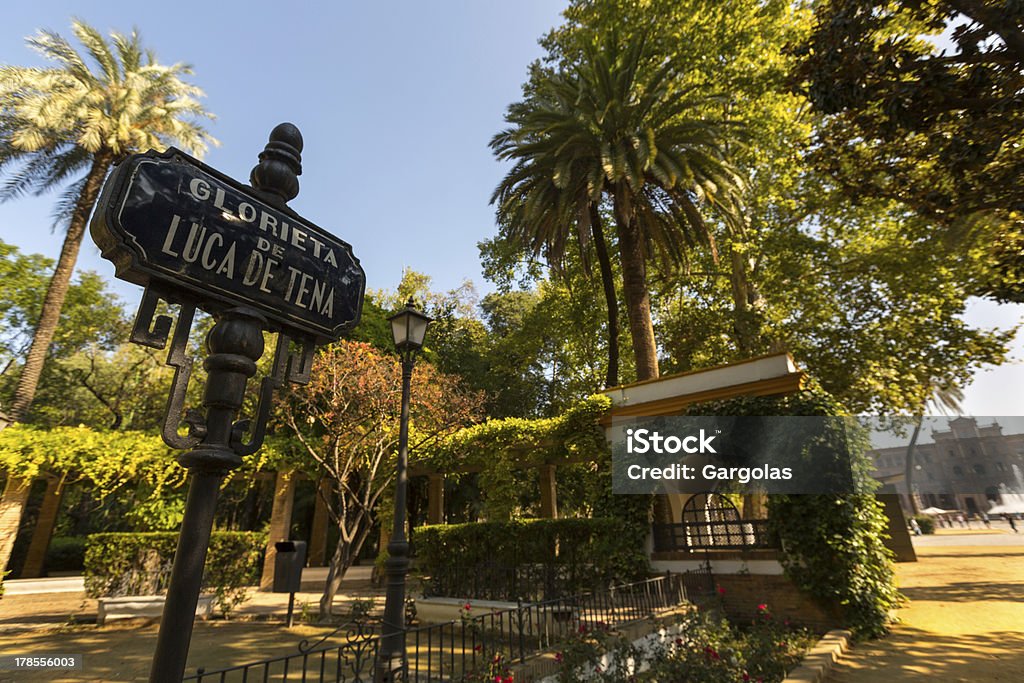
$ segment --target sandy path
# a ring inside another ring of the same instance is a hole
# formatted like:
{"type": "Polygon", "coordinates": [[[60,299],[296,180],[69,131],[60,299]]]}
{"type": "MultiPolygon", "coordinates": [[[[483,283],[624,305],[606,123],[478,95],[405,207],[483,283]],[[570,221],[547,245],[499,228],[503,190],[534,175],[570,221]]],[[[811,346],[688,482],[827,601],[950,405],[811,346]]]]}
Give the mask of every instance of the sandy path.
{"type": "Polygon", "coordinates": [[[891,635],[883,640],[860,644],[845,658],[829,680],[835,683],[871,683],[894,681],[986,681],[1024,682],[1024,542],[1017,546],[950,546],[918,548],[919,562],[898,564],[897,569],[901,589],[911,602],[898,612],[902,622],[894,627],[891,635]]]}

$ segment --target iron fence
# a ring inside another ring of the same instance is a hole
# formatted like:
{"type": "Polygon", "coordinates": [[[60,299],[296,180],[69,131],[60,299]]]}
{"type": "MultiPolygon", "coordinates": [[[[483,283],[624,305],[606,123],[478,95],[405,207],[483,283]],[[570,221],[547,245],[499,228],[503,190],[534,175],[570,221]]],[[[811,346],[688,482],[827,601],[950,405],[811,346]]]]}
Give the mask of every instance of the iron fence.
{"type": "Polygon", "coordinates": [[[732,521],[686,521],[678,523],[653,525],[654,549],[659,552],[674,551],[768,549],[777,548],[777,540],[771,535],[767,519],[756,519],[744,520],[740,519],[732,521]]]}
{"type": "MultiPolygon", "coordinates": [[[[616,628],[645,619],[656,613],[688,602],[695,587],[703,583],[690,574],[667,574],[643,581],[539,602],[522,602],[509,609],[481,609],[469,601],[463,607],[461,618],[446,622],[405,629],[406,663],[405,680],[418,683],[481,680],[493,665],[513,666],[584,631],[616,628]]],[[[312,645],[303,640],[298,653],[227,668],[207,671],[202,669],[183,680],[201,683],[268,683],[272,681],[335,682],[368,682],[373,680],[379,637],[379,622],[358,622],[343,632],[341,642],[322,648],[323,639],[312,645]]]]}

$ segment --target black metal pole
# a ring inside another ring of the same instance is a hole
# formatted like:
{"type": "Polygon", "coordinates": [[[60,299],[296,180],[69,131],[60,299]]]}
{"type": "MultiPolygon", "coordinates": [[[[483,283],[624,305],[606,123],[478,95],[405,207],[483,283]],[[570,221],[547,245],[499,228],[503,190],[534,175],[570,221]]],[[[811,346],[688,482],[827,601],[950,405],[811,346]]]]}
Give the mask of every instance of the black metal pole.
{"type": "Polygon", "coordinates": [[[262,315],[250,309],[239,307],[224,312],[209,333],[206,342],[210,354],[204,364],[209,373],[203,403],[207,410],[204,439],[199,445],[179,456],[178,461],[191,472],[192,476],[150,675],[150,683],[180,683],[184,674],[209,540],[221,481],[227,472],[241,465],[241,458],[232,448],[232,424],[243,401],[247,380],[256,373],[256,361],[262,356],[264,345],[262,331],[267,322],[262,315]]]}
{"type": "Polygon", "coordinates": [[[376,676],[377,683],[389,683],[400,680],[405,661],[405,624],[404,617],[405,583],[409,565],[409,545],[405,532],[408,448],[408,430],[410,406],[411,378],[414,364],[413,351],[407,350],[402,356],[402,399],[393,522],[393,528],[388,547],[388,556],[386,563],[387,590],[376,676]]]}

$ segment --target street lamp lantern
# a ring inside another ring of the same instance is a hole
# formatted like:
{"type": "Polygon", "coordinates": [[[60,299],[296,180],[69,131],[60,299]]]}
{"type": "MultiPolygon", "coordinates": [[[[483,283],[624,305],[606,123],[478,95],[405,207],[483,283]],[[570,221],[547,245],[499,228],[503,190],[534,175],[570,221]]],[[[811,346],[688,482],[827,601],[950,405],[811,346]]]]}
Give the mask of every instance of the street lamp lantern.
{"type": "Polygon", "coordinates": [[[422,348],[426,331],[431,319],[416,308],[411,296],[404,309],[390,317],[395,345],[401,356],[402,382],[402,397],[392,533],[387,547],[388,555],[385,565],[387,585],[386,598],[375,678],[376,683],[392,683],[403,679],[406,668],[405,645],[405,585],[409,564],[409,544],[405,532],[406,515],[408,451],[411,381],[416,351],[422,348]]]}
{"type": "Polygon", "coordinates": [[[427,327],[432,320],[416,308],[411,296],[403,309],[388,319],[391,323],[394,342],[399,352],[410,352],[419,350],[423,345],[427,327]]]}

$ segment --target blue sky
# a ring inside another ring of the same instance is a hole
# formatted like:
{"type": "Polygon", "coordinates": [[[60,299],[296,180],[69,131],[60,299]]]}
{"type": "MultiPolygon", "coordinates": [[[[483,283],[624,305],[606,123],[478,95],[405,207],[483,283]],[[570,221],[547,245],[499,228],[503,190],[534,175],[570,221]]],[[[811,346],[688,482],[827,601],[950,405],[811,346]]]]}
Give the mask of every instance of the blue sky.
{"type": "MultiPolygon", "coordinates": [[[[489,197],[505,169],[491,155],[487,142],[502,127],[505,108],[519,97],[528,64],[543,55],[536,39],[558,24],[565,2],[550,0],[436,0],[432,2],[266,2],[224,3],[184,1],[161,3],[110,1],[82,9],[82,3],[38,0],[5,5],[0,40],[0,64],[41,64],[23,40],[43,27],[70,36],[70,17],[78,16],[103,31],[137,29],[162,62],[186,61],[194,66],[193,82],[206,90],[205,106],[218,116],[210,131],[222,142],[204,160],[235,178],[246,179],[271,129],[282,120],[297,124],[305,137],[300,195],[290,205],[300,213],[351,244],[366,271],[369,288],[394,288],[406,266],[429,274],[436,289],[451,289],[470,278],[484,291],[476,244],[496,231],[489,197]]],[[[30,252],[57,255],[63,235],[50,232],[52,196],[0,204],[0,238],[30,252]]],[[[1024,366],[1016,364],[981,373],[969,391],[964,411],[978,415],[1024,415],[1024,366]]],[[[1024,308],[976,302],[967,313],[973,324],[1010,326],[1021,318],[1024,308]]],[[[79,267],[94,270],[113,283],[113,269],[88,239],[79,258],[79,267]]],[[[136,286],[118,282],[111,286],[132,306],[142,294],[136,286]]],[[[1013,356],[1024,356],[1019,340],[1013,356]]]]}
{"type": "MultiPolygon", "coordinates": [[[[96,3],[85,12],[80,3],[26,2],[5,7],[0,42],[0,63],[29,64],[36,58],[23,39],[43,27],[70,37],[70,17],[78,16],[105,32],[138,26],[145,44],[154,49],[162,62],[186,61],[194,66],[192,81],[207,92],[206,107],[218,116],[210,129],[221,142],[204,160],[227,174],[245,181],[273,126],[284,120],[298,124],[305,138],[300,195],[290,203],[297,211],[352,244],[363,265],[371,288],[394,288],[405,265],[432,275],[437,289],[454,288],[467,278],[482,282],[476,243],[494,233],[494,212],[487,202],[503,171],[486,144],[502,126],[505,107],[519,97],[528,64],[543,54],[536,39],[559,22],[563,3],[546,0],[467,2],[250,2],[96,3]]],[[[61,237],[48,231],[52,198],[0,204],[0,237],[33,251],[56,255],[61,237]]],[[[91,242],[84,246],[79,265],[113,277],[91,242]]],[[[138,288],[121,286],[126,297],[138,288]]]]}

